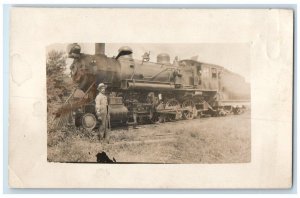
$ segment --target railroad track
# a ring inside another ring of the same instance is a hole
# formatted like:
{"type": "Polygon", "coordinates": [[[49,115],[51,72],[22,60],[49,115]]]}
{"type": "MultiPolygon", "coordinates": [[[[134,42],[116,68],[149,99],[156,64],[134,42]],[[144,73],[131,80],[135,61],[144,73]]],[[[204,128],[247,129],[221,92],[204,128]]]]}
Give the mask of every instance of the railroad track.
{"type": "Polygon", "coordinates": [[[117,129],[115,129],[109,133],[109,137],[111,136],[115,137],[110,141],[110,144],[135,144],[146,143],[144,144],[151,143],[168,142],[172,142],[176,141],[179,136],[175,131],[170,130],[166,129],[168,128],[170,124],[175,124],[176,122],[168,123],[145,125],[139,125],[137,130],[130,127],[126,130],[122,129],[118,133],[117,129]],[[159,130],[155,129],[159,127],[160,128],[159,130]],[[153,129],[150,132],[149,129],[153,129]]]}
{"type": "Polygon", "coordinates": [[[178,121],[162,123],[139,125],[137,130],[130,127],[125,128],[127,129],[118,128],[114,128],[110,133],[111,135],[117,137],[108,143],[111,144],[117,145],[121,144],[148,144],[164,142],[176,142],[181,135],[177,130],[172,130],[174,127],[181,126],[183,123],[188,125],[194,123],[198,121],[203,123],[206,122],[211,121],[211,119],[215,119],[220,120],[227,119],[232,116],[234,117],[240,115],[230,115],[223,117],[211,117],[201,118],[190,120],[178,120],[178,121]],[[121,136],[124,138],[117,138],[121,136]]]}

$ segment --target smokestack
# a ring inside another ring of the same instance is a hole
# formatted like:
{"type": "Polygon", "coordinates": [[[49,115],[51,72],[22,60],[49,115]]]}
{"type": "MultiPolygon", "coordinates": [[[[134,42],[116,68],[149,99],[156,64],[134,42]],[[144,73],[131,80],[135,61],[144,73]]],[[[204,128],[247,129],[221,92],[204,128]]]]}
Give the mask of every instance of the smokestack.
{"type": "Polygon", "coordinates": [[[105,43],[95,43],[95,55],[103,54],[104,56],[105,52],[105,43]]]}

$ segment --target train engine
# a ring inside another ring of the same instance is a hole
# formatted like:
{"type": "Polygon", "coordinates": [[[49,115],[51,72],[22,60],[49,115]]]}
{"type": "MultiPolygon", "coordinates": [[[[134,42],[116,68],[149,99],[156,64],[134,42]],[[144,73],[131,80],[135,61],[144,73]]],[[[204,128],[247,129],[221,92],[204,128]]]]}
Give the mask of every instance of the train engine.
{"type": "Polygon", "coordinates": [[[141,60],[133,59],[133,50],[129,47],[121,47],[116,57],[107,57],[104,53],[105,45],[100,43],[95,43],[95,55],[89,55],[81,53],[81,47],[77,44],[73,44],[68,47],[68,56],[74,60],[71,66],[71,75],[73,82],[77,84],[78,90],[74,91],[72,95],[73,105],[72,111],[75,118],[75,122],[76,126],[82,126],[87,129],[91,130],[97,126],[97,119],[95,115],[95,105],[94,100],[96,96],[96,88],[99,83],[103,83],[107,85],[107,93],[109,104],[110,126],[124,124],[162,122],[183,119],[192,119],[204,115],[221,115],[224,111],[220,103],[223,97],[221,79],[223,67],[191,60],[178,60],[177,58],[171,63],[169,54],[163,53],[158,55],[155,63],[150,61],[149,53],[145,53],[141,60]],[[76,96],[75,92],[81,92],[81,97],[76,96]]]}

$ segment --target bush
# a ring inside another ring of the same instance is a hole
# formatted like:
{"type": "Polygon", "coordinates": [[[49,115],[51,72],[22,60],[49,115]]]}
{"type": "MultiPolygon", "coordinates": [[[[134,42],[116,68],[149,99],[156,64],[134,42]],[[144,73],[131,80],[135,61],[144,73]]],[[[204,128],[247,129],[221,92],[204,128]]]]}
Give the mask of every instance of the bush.
{"type": "Polygon", "coordinates": [[[66,59],[67,57],[64,52],[52,50],[47,55],[46,67],[47,85],[47,100],[48,104],[54,102],[61,102],[63,101],[63,97],[69,94],[70,94],[72,88],[65,80],[69,78],[66,73],[65,75],[66,67],[66,59]]]}

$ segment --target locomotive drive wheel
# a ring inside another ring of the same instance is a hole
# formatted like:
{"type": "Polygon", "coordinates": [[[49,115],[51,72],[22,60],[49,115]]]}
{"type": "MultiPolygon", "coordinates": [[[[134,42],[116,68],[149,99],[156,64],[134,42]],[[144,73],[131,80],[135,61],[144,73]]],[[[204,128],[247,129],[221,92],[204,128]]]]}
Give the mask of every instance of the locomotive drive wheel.
{"type": "Polygon", "coordinates": [[[196,117],[197,113],[197,108],[196,110],[195,104],[192,100],[188,99],[189,100],[185,100],[182,104],[183,109],[184,108],[186,108],[189,110],[185,110],[183,113],[184,120],[185,119],[190,120],[196,117]]]}
{"type": "Polygon", "coordinates": [[[95,127],[97,123],[97,120],[94,114],[90,113],[87,113],[83,115],[81,120],[83,128],[84,128],[89,131],[92,131],[95,127]]]}
{"type": "Polygon", "coordinates": [[[175,99],[171,99],[167,101],[165,107],[165,109],[169,109],[176,110],[180,108],[180,106],[179,102],[175,99]]]}
{"type": "MultiPolygon", "coordinates": [[[[180,103],[175,99],[171,99],[167,101],[165,107],[165,109],[174,111],[178,112],[178,110],[180,107],[180,103]]],[[[168,114],[167,118],[169,121],[173,121],[176,120],[177,116],[176,115],[178,114],[171,115],[173,114],[169,115],[168,114]]]]}

